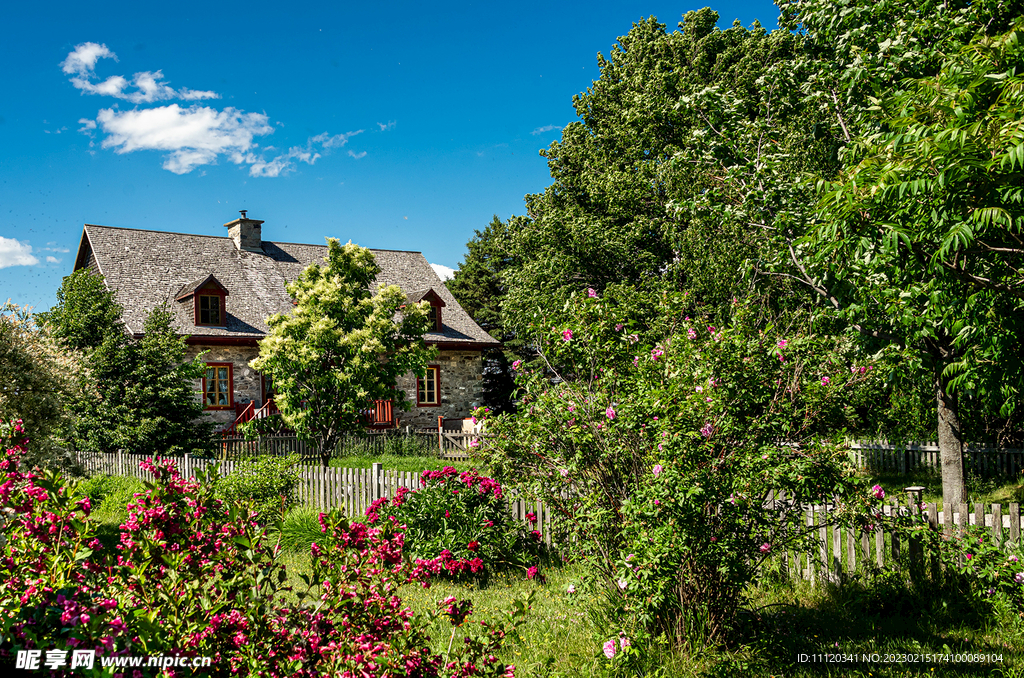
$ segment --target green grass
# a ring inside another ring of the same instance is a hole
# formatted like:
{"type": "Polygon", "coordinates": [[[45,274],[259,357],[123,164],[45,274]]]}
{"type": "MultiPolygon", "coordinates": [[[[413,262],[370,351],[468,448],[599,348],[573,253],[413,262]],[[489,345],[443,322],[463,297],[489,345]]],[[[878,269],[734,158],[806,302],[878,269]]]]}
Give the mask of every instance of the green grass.
{"type": "MultiPolygon", "coordinates": [[[[735,635],[727,647],[672,649],[664,645],[646,649],[640,667],[618,675],[655,678],[725,676],[816,678],[824,676],[949,676],[954,678],[983,676],[1024,677],[1024,621],[1011,610],[997,606],[988,610],[955,591],[926,584],[916,587],[892,571],[852,580],[841,586],[769,578],[749,588],[735,635]],[[886,663],[861,661],[862,655],[923,654],[1002,654],[1003,663],[976,664],[930,661],[886,663]],[[827,653],[855,654],[856,663],[830,664],[797,661],[800,654],[819,655],[827,653]]],[[[474,600],[474,619],[485,620],[510,605],[515,598],[534,592],[533,606],[518,633],[507,637],[501,660],[516,665],[519,678],[577,678],[606,675],[610,664],[601,653],[601,644],[624,628],[605,616],[600,601],[583,593],[567,594],[568,583],[578,583],[584,572],[580,564],[546,567],[547,584],[526,580],[520,572],[494,575],[485,589],[436,580],[428,589],[413,584],[402,587],[399,594],[412,611],[425,612],[449,595],[474,600]]],[[[304,587],[297,574],[310,572],[308,552],[288,551],[282,555],[292,587],[304,587]]],[[[452,628],[442,619],[429,630],[434,651],[445,651],[452,628]]]]}
{"type": "MultiPolygon", "coordinates": [[[[382,463],[385,470],[396,470],[404,472],[420,472],[426,470],[440,470],[446,466],[451,466],[460,471],[466,471],[479,466],[469,461],[457,461],[440,459],[436,456],[399,456],[385,453],[377,456],[368,455],[366,456],[360,455],[337,457],[331,458],[329,467],[352,468],[371,468],[373,463],[382,463]]],[[[319,466],[318,462],[307,462],[313,466],[319,466]]]]}

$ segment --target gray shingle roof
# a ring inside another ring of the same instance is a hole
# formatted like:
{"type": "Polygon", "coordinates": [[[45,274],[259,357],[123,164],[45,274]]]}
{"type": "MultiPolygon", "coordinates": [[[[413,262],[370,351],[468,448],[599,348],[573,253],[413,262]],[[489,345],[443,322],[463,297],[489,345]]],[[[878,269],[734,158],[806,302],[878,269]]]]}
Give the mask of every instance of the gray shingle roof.
{"type": "MultiPolygon", "coordinates": [[[[294,279],[311,263],[322,263],[328,246],[263,241],[263,253],[239,251],[231,238],[110,227],[86,224],[74,269],[86,267],[92,254],[107,284],[123,308],[125,325],[132,333],[141,333],[145,315],[161,303],[168,303],[177,331],[194,337],[209,336],[259,339],[269,330],[264,319],[271,314],[288,312],[293,306],[284,284],[294,279]],[[191,304],[174,301],[184,287],[212,275],[229,291],[226,329],[195,327],[191,304]]],[[[442,332],[428,332],[424,338],[442,348],[447,344],[466,344],[483,348],[498,343],[475,323],[452,296],[420,252],[372,250],[380,270],[376,283],[396,284],[404,291],[434,290],[446,303],[442,332]]]]}

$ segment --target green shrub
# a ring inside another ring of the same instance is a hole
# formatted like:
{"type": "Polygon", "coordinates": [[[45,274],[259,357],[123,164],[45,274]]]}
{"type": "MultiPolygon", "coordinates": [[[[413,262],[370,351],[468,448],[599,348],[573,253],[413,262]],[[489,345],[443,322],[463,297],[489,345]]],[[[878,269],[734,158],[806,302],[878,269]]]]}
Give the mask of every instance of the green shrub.
{"type": "Polygon", "coordinates": [[[295,490],[300,478],[294,468],[299,461],[297,454],[284,457],[266,456],[240,461],[231,474],[218,479],[216,491],[220,498],[233,502],[238,502],[252,500],[253,506],[261,520],[270,522],[296,503],[295,490]]]}

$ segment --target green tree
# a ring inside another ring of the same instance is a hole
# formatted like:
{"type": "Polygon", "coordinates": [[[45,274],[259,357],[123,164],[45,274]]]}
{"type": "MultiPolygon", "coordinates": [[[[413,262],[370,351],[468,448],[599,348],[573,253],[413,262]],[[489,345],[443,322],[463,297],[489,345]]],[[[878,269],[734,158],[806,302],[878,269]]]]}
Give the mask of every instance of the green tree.
{"type": "Polygon", "coordinates": [[[776,255],[779,233],[803,222],[812,209],[813,194],[797,182],[801,172],[835,163],[834,141],[813,129],[820,115],[803,101],[801,86],[807,71],[789,67],[801,53],[801,37],[788,31],[767,32],[756,23],[749,29],[736,25],[724,31],[715,27],[719,15],[707,8],[685,14],[679,30],[669,33],[653,18],[639,22],[614,46],[609,57],[598,56],[602,76],[573,101],[579,120],[566,126],[561,138],[544,151],[554,181],[543,193],[527,196],[527,216],[514,219],[508,246],[513,264],[507,276],[508,294],[504,309],[510,327],[523,330],[537,314],[557,317],[570,293],[593,288],[599,293],[613,283],[652,293],[671,288],[688,291],[720,317],[728,316],[734,297],[748,294],[750,272],[758,277],[761,289],[775,297],[807,296],[784,277],[758,275],[776,255]]]}
{"type": "Polygon", "coordinates": [[[504,344],[500,347],[483,351],[483,403],[493,411],[506,412],[513,408],[514,375],[511,366],[514,360],[528,358],[528,350],[515,333],[506,329],[502,314],[502,307],[507,291],[505,276],[513,261],[507,253],[509,226],[495,215],[484,231],[477,231],[467,244],[468,253],[451,280],[447,284],[447,288],[480,327],[504,344]]]}
{"type": "Polygon", "coordinates": [[[27,308],[21,308],[9,301],[0,307],[0,421],[23,419],[25,430],[32,432],[29,447],[31,462],[42,462],[50,460],[55,449],[54,436],[67,424],[69,404],[81,397],[80,388],[86,377],[78,352],[65,350],[44,328],[36,324],[27,308]]]}
{"type": "Polygon", "coordinates": [[[326,468],[336,443],[345,433],[362,430],[361,413],[373,399],[392,399],[398,407],[409,408],[404,392],[395,388],[397,377],[411,371],[422,376],[436,349],[426,347],[422,335],[428,330],[427,303],[407,304],[405,294],[396,286],[379,286],[374,295],[370,289],[379,269],[370,250],[329,238],[325,265],[310,264],[295,281],[285,287],[296,303],[292,313],[274,315],[266,320],[271,330],[260,343],[260,355],[249,364],[256,370],[273,378],[276,391],[275,400],[287,425],[305,439],[315,441],[322,462],[326,468]]]}
{"type": "Polygon", "coordinates": [[[902,81],[899,89],[876,103],[877,131],[856,140],[847,151],[848,166],[835,182],[822,182],[821,222],[809,238],[818,266],[808,273],[808,280],[858,327],[875,340],[911,348],[914,356],[906,367],[931,380],[936,400],[944,501],[954,506],[967,499],[962,460],[963,436],[959,401],[966,395],[977,399],[1006,416],[1013,415],[1024,381],[1024,135],[1024,49],[1021,27],[991,38],[981,32],[969,45],[945,58],[936,75],[902,81]]]}
{"type": "Polygon", "coordinates": [[[155,455],[202,453],[210,449],[213,424],[203,419],[203,408],[193,386],[206,368],[199,356],[186,363],[186,341],[171,327],[171,316],[165,307],[157,307],[144,320],[142,337],[132,338],[121,321],[122,311],[101,277],[84,268],[63,279],[54,308],[38,317],[66,349],[81,351],[90,376],[83,393],[71,406],[72,416],[62,433],[67,445],[82,451],[111,452],[118,450],[155,455]]]}

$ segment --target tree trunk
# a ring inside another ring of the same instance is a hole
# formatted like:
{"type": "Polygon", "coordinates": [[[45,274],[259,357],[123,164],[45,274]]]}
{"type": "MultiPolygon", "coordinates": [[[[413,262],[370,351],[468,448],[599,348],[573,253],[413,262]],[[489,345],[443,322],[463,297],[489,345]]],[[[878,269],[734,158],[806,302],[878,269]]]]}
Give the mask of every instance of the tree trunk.
{"type": "Polygon", "coordinates": [[[955,510],[960,504],[967,501],[967,497],[963,459],[963,440],[959,412],[959,403],[955,395],[949,392],[947,383],[939,370],[936,375],[935,385],[937,394],[938,426],[938,441],[940,452],[942,486],[944,510],[949,511],[955,510]]]}

